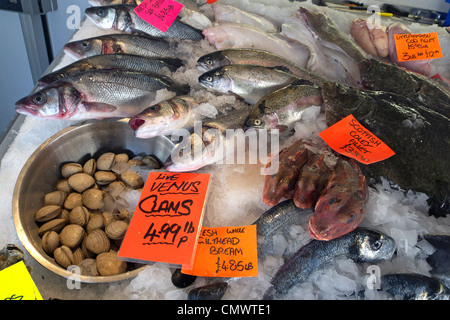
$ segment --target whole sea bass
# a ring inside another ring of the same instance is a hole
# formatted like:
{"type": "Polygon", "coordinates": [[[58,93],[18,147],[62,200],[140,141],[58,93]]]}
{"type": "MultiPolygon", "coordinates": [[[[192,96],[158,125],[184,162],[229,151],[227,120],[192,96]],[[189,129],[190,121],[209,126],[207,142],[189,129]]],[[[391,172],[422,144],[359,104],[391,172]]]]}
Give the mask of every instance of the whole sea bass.
{"type": "Polygon", "coordinates": [[[177,58],[177,44],[161,38],[154,38],[146,35],[126,34],[112,34],[93,37],[81,40],[69,42],[63,48],[64,52],[76,60],[97,55],[106,54],[117,54],[117,53],[138,55],[147,57],[166,58],[177,58]]]}
{"type": "Polygon", "coordinates": [[[157,28],[148,23],[144,20],[137,16],[134,10],[136,5],[124,5],[117,5],[93,7],[87,8],[85,11],[87,17],[100,28],[110,30],[117,30],[129,33],[144,33],[154,37],[158,37],[198,41],[203,39],[201,31],[190,26],[176,19],[166,32],[163,32],[157,28]]]}
{"type": "Polygon", "coordinates": [[[266,292],[263,299],[271,299],[276,298],[276,294],[286,294],[294,286],[308,280],[312,273],[330,266],[337,259],[342,258],[351,259],[358,263],[368,262],[373,263],[388,259],[391,257],[395,249],[395,241],[389,236],[377,231],[365,228],[358,227],[353,231],[341,237],[328,241],[312,240],[300,249],[291,257],[280,268],[270,281],[272,285],[266,292]]]}
{"type": "Polygon", "coordinates": [[[25,115],[49,119],[77,120],[110,118],[117,117],[128,117],[133,116],[152,104],[156,96],[156,90],[165,89],[184,94],[188,92],[188,88],[178,86],[166,77],[158,77],[141,73],[126,72],[106,70],[93,70],[84,72],[56,81],[33,94],[22,99],[16,103],[16,111],[25,115]]]}
{"type": "Polygon", "coordinates": [[[437,216],[448,213],[449,209],[450,179],[450,170],[448,170],[448,159],[450,159],[450,121],[447,117],[428,108],[409,98],[391,92],[357,90],[348,86],[330,82],[321,86],[328,126],[352,114],[360,124],[389,146],[394,151],[395,155],[383,161],[360,167],[367,177],[378,179],[381,175],[392,181],[403,189],[410,189],[425,193],[430,197],[431,207],[429,212],[437,216]]]}
{"type": "Polygon", "coordinates": [[[109,55],[98,55],[82,59],[74,62],[66,66],[51,73],[47,74],[39,79],[39,86],[43,87],[53,82],[70,76],[77,73],[92,70],[115,70],[135,72],[145,73],[149,74],[154,73],[158,73],[164,70],[168,70],[172,72],[176,71],[182,64],[181,60],[177,59],[151,58],[136,55],[124,54],[113,54],[109,55]]]}
{"type": "Polygon", "coordinates": [[[204,87],[213,91],[230,94],[231,93],[240,97],[250,104],[254,104],[264,96],[271,92],[299,79],[283,67],[267,67],[252,65],[229,65],[206,72],[199,77],[199,83],[204,87]]]}

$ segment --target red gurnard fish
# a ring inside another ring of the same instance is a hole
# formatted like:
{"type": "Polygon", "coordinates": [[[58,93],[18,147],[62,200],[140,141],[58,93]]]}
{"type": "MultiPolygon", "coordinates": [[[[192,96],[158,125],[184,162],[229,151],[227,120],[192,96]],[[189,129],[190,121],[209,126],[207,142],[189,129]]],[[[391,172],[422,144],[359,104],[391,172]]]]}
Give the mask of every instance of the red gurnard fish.
{"type": "Polygon", "coordinates": [[[364,218],[368,193],[366,180],[360,169],[354,160],[341,157],[336,164],[330,179],[323,193],[318,200],[316,204],[314,213],[309,223],[309,231],[312,238],[319,240],[329,240],[337,238],[354,230],[364,218]]]}

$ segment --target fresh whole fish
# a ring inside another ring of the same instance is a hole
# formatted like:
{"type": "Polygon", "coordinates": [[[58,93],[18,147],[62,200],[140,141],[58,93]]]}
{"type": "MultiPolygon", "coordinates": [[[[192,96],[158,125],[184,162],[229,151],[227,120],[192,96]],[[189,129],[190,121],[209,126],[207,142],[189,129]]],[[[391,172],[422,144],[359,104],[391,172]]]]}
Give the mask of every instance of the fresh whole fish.
{"type": "Polygon", "coordinates": [[[383,62],[373,59],[360,62],[362,80],[364,87],[370,90],[391,92],[402,95],[414,100],[419,104],[423,104],[429,108],[450,118],[450,92],[445,85],[438,82],[423,75],[400,68],[396,64],[383,62]]]}
{"type": "Polygon", "coordinates": [[[40,78],[38,82],[40,87],[47,85],[53,82],[67,77],[77,73],[92,70],[119,70],[124,71],[146,73],[148,74],[159,73],[163,70],[167,70],[174,73],[182,64],[182,60],[178,59],[150,58],[136,55],[124,54],[112,54],[110,55],[98,55],[78,60],[64,67],[46,75],[40,78]]]}
{"type": "Polygon", "coordinates": [[[388,38],[385,27],[381,25],[374,24],[369,27],[367,19],[357,18],[352,23],[350,29],[350,35],[354,38],[356,43],[367,53],[373,56],[376,56],[384,58],[389,55],[389,43],[388,38]]]}
{"type": "Polygon", "coordinates": [[[149,138],[161,135],[168,135],[172,134],[174,130],[193,126],[193,124],[189,125],[187,124],[193,121],[193,110],[198,104],[194,99],[188,96],[178,96],[171,99],[159,102],[159,103],[149,107],[132,117],[129,121],[129,125],[135,132],[135,136],[139,138],[149,138]]]}
{"type": "Polygon", "coordinates": [[[383,275],[381,278],[381,290],[385,291],[397,298],[405,300],[448,300],[450,297],[450,290],[437,280],[424,275],[418,274],[404,273],[406,274],[393,274],[383,275]]]}
{"type": "Polygon", "coordinates": [[[214,12],[215,17],[215,21],[220,24],[227,23],[233,23],[245,25],[260,29],[266,32],[273,33],[278,32],[279,27],[276,23],[271,21],[264,17],[257,14],[244,11],[230,5],[215,3],[211,5],[214,12]]]}
{"type": "Polygon", "coordinates": [[[319,85],[326,81],[321,78],[311,73],[307,70],[278,55],[268,51],[264,50],[244,48],[238,48],[236,49],[225,49],[206,54],[198,59],[197,64],[198,69],[203,72],[209,71],[221,67],[234,64],[239,64],[256,65],[268,67],[274,67],[281,66],[286,68],[295,75],[305,80],[311,81],[313,84],[319,85]]]}
{"type": "Polygon", "coordinates": [[[262,214],[253,224],[255,224],[257,228],[258,244],[258,259],[261,259],[273,253],[273,244],[272,240],[274,235],[279,234],[287,235],[292,225],[303,225],[307,224],[313,213],[312,208],[302,209],[298,208],[291,199],[283,201],[272,207],[262,214]]]}
{"type": "Polygon", "coordinates": [[[374,263],[391,258],[395,248],[395,241],[389,236],[377,231],[371,229],[358,227],[354,231],[335,239],[328,241],[312,240],[300,249],[291,257],[286,262],[276,273],[271,280],[272,285],[266,292],[263,299],[272,299],[276,297],[276,294],[286,294],[293,287],[298,284],[308,281],[309,277],[316,271],[324,269],[340,258],[351,259],[358,263],[374,263]]]}
{"type": "Polygon", "coordinates": [[[136,5],[129,5],[123,4],[121,5],[117,5],[93,7],[87,8],[85,11],[86,15],[94,24],[103,29],[110,30],[117,30],[129,33],[144,33],[154,37],[159,37],[175,39],[190,40],[198,41],[203,39],[201,31],[190,26],[176,19],[165,33],[144,20],[138,17],[134,10],[136,5]]]}
{"type": "Polygon", "coordinates": [[[368,196],[367,182],[359,167],[353,159],[340,157],[334,167],[330,178],[325,188],[316,203],[313,215],[309,223],[309,231],[311,236],[318,240],[329,240],[337,238],[354,230],[361,222],[364,218],[368,196]]]}
{"type": "Polygon", "coordinates": [[[340,84],[329,82],[321,87],[327,121],[328,125],[331,125],[347,116],[352,114],[361,125],[390,147],[394,151],[395,155],[383,161],[360,167],[364,174],[369,178],[377,179],[382,176],[390,180],[405,190],[411,189],[427,194],[430,198],[430,213],[437,216],[449,213],[450,173],[446,159],[450,159],[450,119],[408,98],[394,93],[379,91],[359,90],[340,84]]]}
{"type": "Polygon", "coordinates": [[[76,41],[69,42],[63,47],[64,52],[76,60],[97,55],[108,54],[117,54],[117,53],[138,55],[146,57],[161,58],[177,58],[177,44],[161,38],[153,38],[145,35],[117,34],[113,34],[109,35],[104,35],[76,41]]]}
{"type": "Polygon", "coordinates": [[[267,129],[277,129],[281,132],[286,132],[292,130],[295,123],[301,119],[304,110],[311,106],[321,106],[323,102],[319,86],[312,85],[309,81],[298,80],[265,96],[254,105],[245,122],[244,128],[267,129]]]}
{"type": "Polygon", "coordinates": [[[237,48],[245,48],[265,50],[280,56],[300,67],[305,68],[310,57],[309,50],[303,45],[295,41],[288,39],[279,33],[267,33],[255,28],[238,24],[227,23],[205,29],[203,34],[210,44],[214,46],[218,50],[237,48]]]}
{"type": "Polygon", "coordinates": [[[291,73],[285,67],[267,67],[252,65],[229,65],[206,72],[199,77],[199,84],[208,89],[217,92],[228,94],[234,94],[240,97],[249,104],[254,104],[260,99],[269,93],[299,79],[291,73]]]}
{"type": "Polygon", "coordinates": [[[74,120],[97,119],[119,117],[130,117],[140,112],[153,103],[157,90],[164,89],[186,94],[189,88],[176,85],[169,78],[139,73],[114,71],[108,70],[93,70],[84,72],[59,80],[20,100],[16,104],[16,111],[19,113],[40,118],[74,120]]]}
{"type": "Polygon", "coordinates": [[[389,57],[392,62],[411,71],[419,73],[426,76],[429,76],[431,71],[431,59],[424,60],[406,61],[400,62],[398,59],[397,52],[394,34],[407,34],[411,33],[409,29],[403,24],[398,22],[394,22],[388,26],[386,31],[388,36],[389,46],[389,57]]]}

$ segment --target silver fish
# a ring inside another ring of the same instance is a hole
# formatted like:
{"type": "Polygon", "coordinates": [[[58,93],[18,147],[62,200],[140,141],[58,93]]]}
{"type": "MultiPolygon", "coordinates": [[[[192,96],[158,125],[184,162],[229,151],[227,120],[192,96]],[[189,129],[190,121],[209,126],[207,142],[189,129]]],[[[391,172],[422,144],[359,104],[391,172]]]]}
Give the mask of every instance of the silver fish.
{"type": "Polygon", "coordinates": [[[165,70],[172,72],[176,71],[182,64],[182,60],[178,59],[150,58],[136,55],[124,54],[112,54],[110,55],[98,55],[82,59],[74,62],[66,66],[51,73],[47,74],[39,79],[38,84],[41,88],[42,87],[60,79],[62,79],[77,73],[92,70],[118,70],[151,74],[155,74],[165,70]]]}
{"type": "Polygon", "coordinates": [[[234,94],[240,97],[249,104],[254,104],[263,97],[271,92],[299,79],[291,73],[286,68],[280,67],[267,67],[252,65],[230,65],[206,72],[199,77],[199,83],[204,87],[213,91],[229,94],[234,94]]]}
{"type": "Polygon", "coordinates": [[[330,265],[337,259],[341,257],[353,260],[358,263],[368,262],[373,263],[388,259],[391,257],[395,249],[395,241],[389,236],[374,230],[360,227],[343,236],[329,241],[312,240],[300,249],[290,258],[286,262],[277,272],[273,277],[271,281],[272,286],[265,293],[263,299],[272,299],[278,294],[286,294],[292,287],[303,282],[307,281],[311,274],[316,271],[323,269],[330,265]]]}
{"type": "Polygon", "coordinates": [[[137,15],[134,10],[136,6],[123,4],[121,5],[117,5],[93,7],[87,8],[85,11],[87,17],[100,28],[108,30],[117,30],[129,33],[143,33],[155,37],[159,37],[175,39],[191,40],[198,41],[203,39],[201,31],[190,26],[176,19],[170,27],[164,32],[155,27],[139,17],[137,15]]]}
{"type": "Polygon", "coordinates": [[[156,91],[163,89],[175,91],[180,93],[186,93],[188,88],[178,86],[166,77],[158,77],[141,73],[137,73],[105,70],[92,70],[76,74],[51,84],[31,95],[23,98],[16,103],[16,112],[30,116],[51,119],[69,119],[74,120],[97,119],[119,117],[130,117],[140,112],[153,103],[156,96],[156,91]]]}
{"type": "Polygon", "coordinates": [[[115,54],[119,53],[139,55],[147,57],[166,58],[179,58],[176,53],[177,51],[177,44],[161,38],[154,38],[146,35],[118,34],[112,34],[110,35],[104,35],[71,42],[67,43],[63,48],[64,52],[74,59],[76,60],[97,55],[106,54],[115,54]]]}

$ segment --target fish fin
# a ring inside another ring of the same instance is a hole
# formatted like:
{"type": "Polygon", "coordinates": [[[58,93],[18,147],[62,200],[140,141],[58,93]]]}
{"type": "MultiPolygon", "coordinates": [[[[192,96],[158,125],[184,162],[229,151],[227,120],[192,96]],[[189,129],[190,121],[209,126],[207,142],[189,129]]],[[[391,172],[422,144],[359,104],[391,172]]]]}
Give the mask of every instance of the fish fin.
{"type": "Polygon", "coordinates": [[[301,86],[299,85],[313,85],[315,84],[310,81],[303,79],[298,79],[294,81],[289,85],[301,86]]]}
{"type": "Polygon", "coordinates": [[[85,106],[85,107],[87,111],[106,112],[111,112],[116,110],[117,108],[117,107],[105,103],[91,102],[86,102],[82,104],[85,106]]]}

